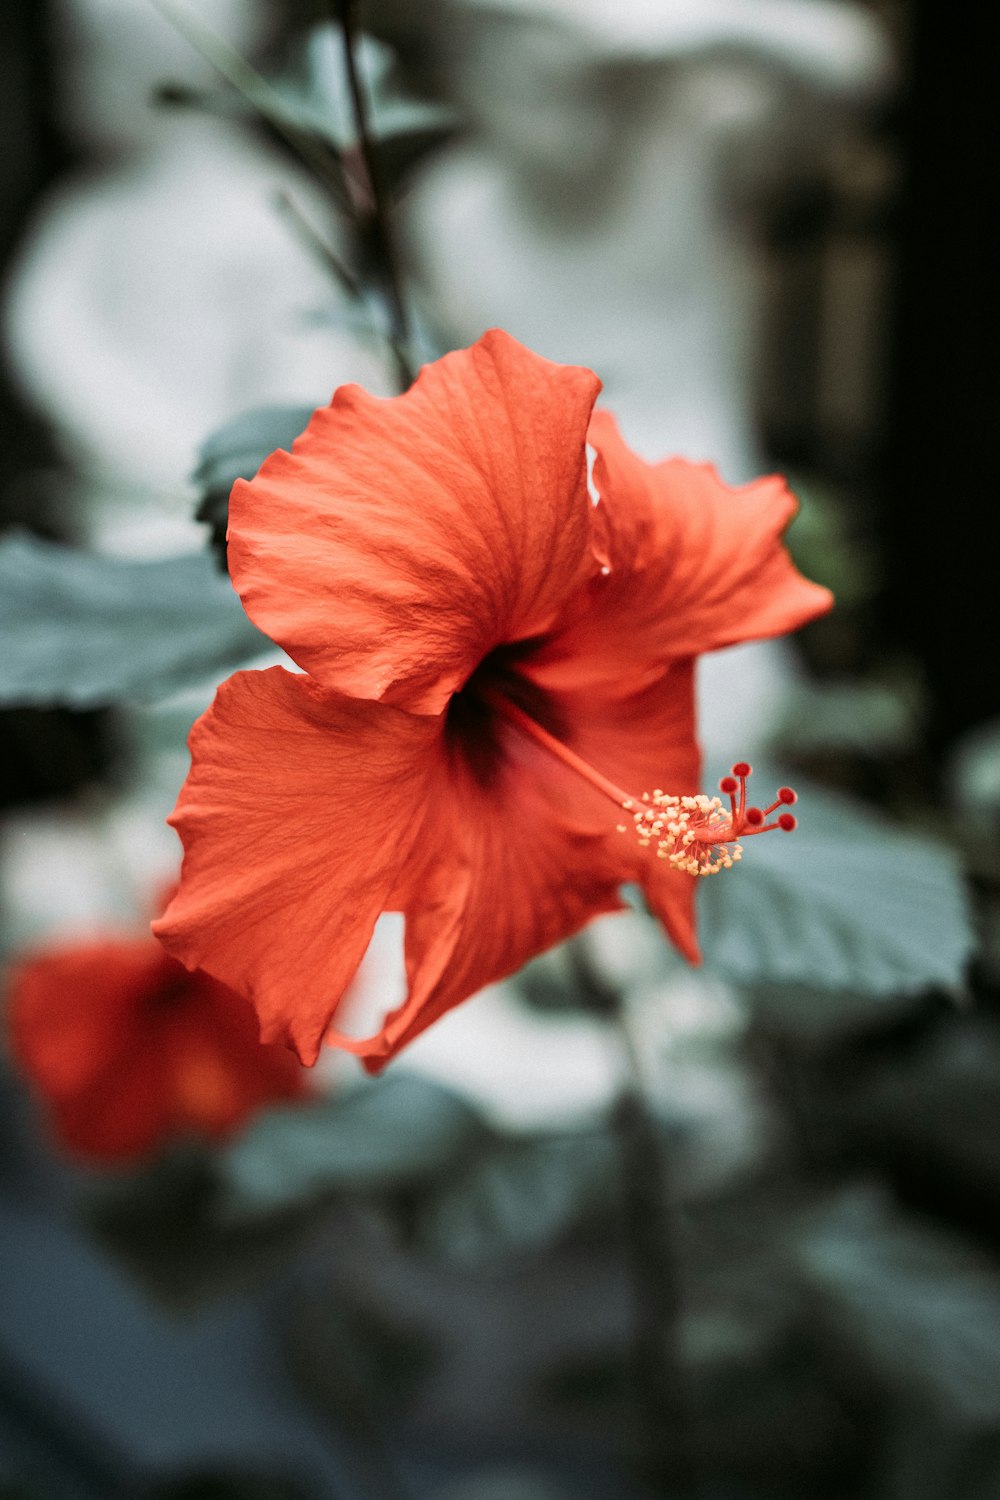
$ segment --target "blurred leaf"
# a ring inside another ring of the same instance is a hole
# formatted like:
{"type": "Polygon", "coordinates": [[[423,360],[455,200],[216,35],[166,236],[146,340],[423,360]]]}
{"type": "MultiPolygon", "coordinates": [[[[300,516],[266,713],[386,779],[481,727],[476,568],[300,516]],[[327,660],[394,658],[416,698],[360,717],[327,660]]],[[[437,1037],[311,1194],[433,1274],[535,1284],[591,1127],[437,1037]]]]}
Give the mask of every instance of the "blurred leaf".
{"type": "Polygon", "coordinates": [[[1000,810],[1000,721],[993,720],[963,737],[955,753],[951,776],[955,796],[960,805],[981,809],[984,802],[994,815],[1000,810]]]}
{"type": "MultiPolygon", "coordinates": [[[[485,1467],[468,1468],[441,1488],[434,1488],[431,1500],[578,1500],[582,1492],[574,1475],[553,1472],[530,1465],[523,1460],[508,1462],[500,1461],[485,1467]]],[[[598,1464],[592,1453],[589,1457],[586,1494],[592,1496],[605,1492],[591,1487],[598,1464]]],[[[617,1482],[617,1476],[613,1474],[605,1479],[620,1497],[623,1493],[617,1482]]],[[[625,1500],[637,1493],[632,1489],[625,1496],[625,1500]]],[[[599,1485],[602,1481],[602,1476],[596,1478],[599,1485]]]]}
{"type": "Polygon", "coordinates": [[[995,1204],[1000,1193],[1000,1024],[990,1012],[977,1011],[956,1018],[929,1033],[918,1048],[894,1055],[892,1066],[861,1073],[856,1087],[838,1090],[838,1101],[856,1155],[880,1165],[911,1202],[925,1203],[997,1239],[995,1204]]]}
{"type": "Polygon", "coordinates": [[[408,1231],[422,1248],[459,1263],[548,1245],[606,1201],[614,1186],[616,1149],[609,1131],[598,1128],[565,1135],[508,1139],[491,1130],[469,1104],[434,1082],[402,1072],[314,1104],[270,1111],[216,1158],[220,1215],[229,1223],[295,1211],[334,1195],[405,1195],[408,1231]]]}
{"type": "Polygon", "coordinates": [[[221,1184],[221,1212],[229,1221],[282,1213],[336,1193],[377,1193],[407,1188],[454,1169],[485,1137],[486,1131],[472,1107],[441,1086],[404,1072],[375,1082],[360,1085],[316,1103],[269,1111],[217,1158],[217,1171],[221,1184]]]}
{"type": "Polygon", "coordinates": [[[199,451],[199,461],[193,477],[208,490],[230,490],[236,478],[252,478],[266,457],[278,448],[290,449],[295,439],[304,431],[314,408],[288,405],[256,408],[242,413],[214,431],[202,444],[199,451]]]}
{"type": "MultiPolygon", "coordinates": [[[[229,83],[230,90],[197,91],[173,82],[161,85],[154,96],[160,105],[198,109],[225,118],[260,117],[312,167],[342,209],[350,209],[350,195],[343,158],[357,147],[354,112],[346,81],[340,27],[322,22],[296,41],[284,71],[269,77],[258,74],[215,34],[186,18],[181,29],[229,83]]],[[[370,134],[378,146],[381,165],[389,184],[398,185],[426,153],[450,137],[456,128],[456,113],[446,105],[405,95],[397,84],[394,54],[386,45],[365,34],[357,50],[357,63],[367,96],[370,134]]]]}
{"type": "Polygon", "coordinates": [[[954,1236],[894,1212],[881,1194],[859,1191],[838,1198],[810,1220],[799,1244],[799,1262],[808,1285],[818,1294],[830,1337],[839,1344],[847,1344],[888,1393],[934,1411],[941,1421],[1000,1432],[1000,1274],[992,1263],[954,1236]]]}
{"type": "Polygon", "coordinates": [[[914,994],[876,994],[841,988],[825,988],[819,984],[766,983],[753,985],[746,990],[746,998],[753,1015],[764,1022],[767,1032],[803,1044],[809,1053],[872,1034],[882,1035],[886,1030],[916,1015],[921,1002],[914,994]]]}
{"type": "MultiPolygon", "coordinates": [[[[354,111],[347,83],[341,32],[337,24],[321,23],[302,38],[284,74],[272,80],[275,95],[281,100],[290,122],[299,130],[309,132],[343,152],[357,145],[354,111]]],[[[356,51],[357,64],[368,102],[370,133],[380,148],[383,166],[393,182],[399,167],[409,165],[427,148],[451,133],[455,123],[455,113],[447,106],[405,96],[397,83],[394,55],[388,46],[365,34],[356,51]],[[394,154],[387,161],[387,149],[394,154]]]]}
{"type": "Polygon", "coordinates": [[[168,1307],[187,1311],[210,1299],[272,1277],[300,1247],[312,1227],[308,1213],[250,1224],[222,1222],[217,1209],[218,1190],[210,1150],[194,1144],[169,1151],[142,1169],[108,1177],[96,1183],[86,1209],[90,1227],[105,1249],[117,1258],[148,1293],[168,1307]]]}
{"type": "Polygon", "coordinates": [[[823,680],[802,680],[789,686],[772,738],[783,754],[800,756],[818,751],[844,750],[868,756],[898,752],[913,746],[920,732],[922,713],[919,685],[912,681],[823,680]]]}
{"type": "Polygon", "coordinates": [[[618,1160],[617,1148],[609,1129],[592,1129],[571,1134],[516,1140],[496,1140],[459,1174],[450,1176],[443,1188],[420,1204],[416,1232],[421,1246],[456,1262],[472,1262],[549,1245],[613,1196],[618,1160]]]}
{"type": "Polygon", "coordinates": [[[880,581],[874,550],[868,537],[862,533],[856,515],[857,501],[851,496],[841,492],[816,476],[794,474],[789,480],[801,506],[787,532],[787,544],[798,566],[809,576],[831,588],[836,596],[839,608],[849,608],[870,599],[876,591],[880,581]]]}
{"type": "MultiPolygon", "coordinates": [[[[269,79],[258,73],[242,54],[200,17],[186,8],[177,7],[172,0],[153,0],[156,8],[233,89],[243,108],[269,125],[275,132],[314,173],[336,202],[346,203],[343,174],[338,157],[308,129],[302,130],[290,116],[281,95],[269,79]]],[[[215,96],[193,94],[182,86],[167,85],[157,93],[161,103],[188,105],[195,103],[210,109],[216,104],[215,96]]],[[[217,100],[220,113],[231,114],[232,98],[217,100]]]]}
{"type": "Polygon", "coordinates": [[[314,1492],[308,1484],[293,1476],[252,1471],[234,1468],[233,1470],[214,1469],[188,1474],[156,1484],[149,1494],[149,1500],[309,1500],[314,1492]]]}
{"type": "Polygon", "coordinates": [[[581,1007],[580,984],[567,943],[561,943],[530,960],[515,976],[517,991],[533,1008],[545,1012],[573,1011],[581,1007]]]}
{"type": "MultiPolygon", "coordinates": [[[[371,1217],[345,1211],[338,1205],[336,1230],[329,1239],[320,1235],[311,1265],[291,1284],[283,1310],[284,1350],[294,1382],[312,1406],[366,1443],[381,1447],[375,1413],[402,1402],[408,1403],[436,1364],[441,1342],[439,1327],[421,1328],[419,1315],[407,1317],[404,1303],[380,1295],[379,1267],[371,1261],[373,1247],[364,1230],[374,1222],[371,1217]],[[342,1273],[345,1258],[360,1267],[359,1283],[342,1273]]],[[[372,1495],[395,1486],[373,1485],[372,1495]]]]}
{"type": "Polygon", "coordinates": [[[94,554],[16,532],[0,541],[0,629],[5,645],[0,667],[0,704],[40,706],[59,704],[87,708],[170,693],[240,663],[269,644],[246,617],[232,588],[216,574],[208,555],[197,554],[146,562],[94,554]]]}
{"type": "Polygon", "coordinates": [[[193,478],[202,490],[202,497],[196,512],[196,519],[209,525],[213,547],[221,564],[225,566],[229,495],[236,478],[252,479],[266,458],[277,449],[290,450],[294,441],[304,430],[312,414],[312,408],[296,406],[265,406],[242,413],[213,432],[202,444],[193,478]]]}
{"type": "Polygon", "coordinates": [[[964,889],[954,858],[943,848],[921,838],[901,833],[855,803],[799,782],[802,819],[794,835],[772,834],[747,840],[741,869],[704,882],[701,933],[707,961],[727,977],[742,984],[795,983],[878,996],[914,994],[935,986],[959,987],[974,945],[964,889]]]}

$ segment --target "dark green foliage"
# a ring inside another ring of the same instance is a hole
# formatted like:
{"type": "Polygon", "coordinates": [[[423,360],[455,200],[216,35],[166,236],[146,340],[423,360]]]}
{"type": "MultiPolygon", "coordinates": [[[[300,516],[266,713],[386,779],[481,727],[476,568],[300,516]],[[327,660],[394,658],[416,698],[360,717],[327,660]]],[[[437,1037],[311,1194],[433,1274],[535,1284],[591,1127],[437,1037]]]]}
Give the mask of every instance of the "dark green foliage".
{"type": "Polygon", "coordinates": [[[893,998],[938,986],[954,990],[961,985],[975,944],[958,865],[944,847],[899,830],[853,801],[797,781],[803,807],[799,827],[791,836],[775,833],[749,839],[740,871],[704,881],[701,896],[702,938],[706,959],[726,977],[740,984],[781,983],[893,998]]]}
{"type": "Polygon", "coordinates": [[[269,1111],[219,1157],[217,1167],[221,1186],[219,1212],[233,1223],[281,1214],[335,1194],[373,1195],[417,1188],[450,1173],[475,1154],[487,1133],[475,1110],[457,1096],[433,1083],[401,1073],[301,1106],[269,1111]]]}
{"type": "Polygon", "coordinates": [[[5,644],[0,666],[0,705],[95,707],[164,695],[226,672],[269,644],[247,618],[228,583],[217,576],[208,555],[196,554],[151,561],[138,561],[94,554],[20,533],[0,541],[0,634],[5,644]]]}
{"type": "Polygon", "coordinates": [[[226,540],[230,491],[236,478],[252,479],[267,456],[278,448],[289,450],[295,438],[303,431],[309,420],[311,409],[294,406],[268,406],[243,413],[213,432],[200,447],[198,464],[193,477],[203,493],[196,512],[196,519],[209,525],[212,545],[222,570],[226,565],[226,540]]]}

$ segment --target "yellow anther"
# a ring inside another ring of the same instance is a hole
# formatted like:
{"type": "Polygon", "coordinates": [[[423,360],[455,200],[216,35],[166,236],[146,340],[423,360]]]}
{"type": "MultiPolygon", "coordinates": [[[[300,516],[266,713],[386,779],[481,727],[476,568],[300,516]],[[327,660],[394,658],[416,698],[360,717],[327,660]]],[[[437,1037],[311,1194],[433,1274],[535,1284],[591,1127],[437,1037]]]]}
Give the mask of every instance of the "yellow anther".
{"type": "MultiPolygon", "coordinates": [[[[738,801],[728,776],[721,785],[728,797],[730,807],[724,807],[721,797],[702,794],[675,796],[658,787],[651,792],[645,792],[632,815],[632,825],[639,847],[644,850],[653,847],[656,857],[693,876],[702,877],[728,870],[742,858],[743,850],[737,838],[787,824],[780,822],[763,825],[759,811],[750,822],[745,816],[745,788],[738,801]]],[[[763,811],[764,818],[794,800],[794,794],[784,788],[779,790],[777,801],[763,811]]],[[[740,763],[732,772],[743,784],[750,771],[740,763]]],[[[637,805],[623,795],[618,805],[626,809],[637,805]]],[[[618,824],[619,832],[627,832],[627,824],[618,824]]]]}

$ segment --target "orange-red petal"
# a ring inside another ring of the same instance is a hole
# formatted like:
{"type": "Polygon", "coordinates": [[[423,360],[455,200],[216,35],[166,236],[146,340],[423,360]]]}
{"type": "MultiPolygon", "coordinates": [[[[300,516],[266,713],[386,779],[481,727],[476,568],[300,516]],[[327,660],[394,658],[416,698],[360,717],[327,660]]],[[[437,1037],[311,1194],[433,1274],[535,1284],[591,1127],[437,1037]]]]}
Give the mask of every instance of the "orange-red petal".
{"type": "MultiPolygon", "coordinates": [[[[553,695],[566,724],[566,742],[585,760],[638,797],[659,787],[674,795],[691,795],[701,790],[701,755],[695,733],[695,663],[689,659],[674,663],[654,681],[628,697],[608,698],[589,692],[553,695]]],[[[614,833],[616,854],[628,868],[622,878],[640,882],[650,907],[679,951],[693,963],[700,960],[695,921],[696,880],[656,859],[654,850],[639,848],[628,814],[615,815],[614,822],[626,826],[626,834],[614,833]]]]}
{"type": "Polygon", "coordinates": [[[513,973],[532,957],[573,934],[597,914],[622,908],[617,886],[627,875],[621,852],[610,846],[606,829],[594,833],[594,816],[581,808],[588,800],[587,789],[566,769],[510,726],[496,723],[493,730],[502,751],[496,777],[483,783],[461,759],[451,763],[435,788],[418,845],[421,854],[394,893],[392,905],[406,914],[407,999],[386,1018],[378,1033],[365,1039],[330,1038],[361,1056],[370,1071],[376,1071],[434,1021],[480,989],[513,973]]]}
{"type": "Polygon", "coordinates": [[[165,1060],[154,1037],[139,1045],[134,1037],[131,1045],[122,1047],[86,1085],[73,1094],[54,1097],[46,1101],[54,1131],[61,1144],[75,1154],[108,1162],[129,1162],[150,1155],[175,1133],[169,1093],[164,1084],[166,1073],[165,1060]]]}
{"type": "MultiPolygon", "coordinates": [[[[428,852],[427,871],[415,870],[414,894],[399,903],[407,914],[407,954],[410,991],[406,1001],[363,1046],[366,1065],[375,1070],[445,1012],[482,987],[515,971],[533,956],[576,932],[594,916],[621,908],[618,885],[630,879],[642,884],[651,908],[679,950],[694,962],[700,958],[695,932],[696,884],[688,875],[666,868],[629,833],[616,831],[626,815],[515,728],[496,721],[493,730],[503,751],[502,772],[486,789],[452,769],[450,786],[437,792],[444,822],[420,837],[428,852]],[[466,875],[450,889],[434,886],[434,871],[440,867],[435,838],[466,852],[466,875]]],[[[700,754],[694,735],[694,663],[677,662],[652,685],[622,701],[585,694],[554,694],[550,707],[566,745],[601,772],[637,794],[661,785],[683,795],[700,789],[700,754]]]]}
{"type": "Polygon", "coordinates": [[[7,1027],[14,1059],[44,1104],[57,1138],[70,1152],[111,1161],[126,1161],[150,1152],[168,1132],[169,1114],[162,1083],[164,1065],[161,1050],[144,1025],[144,1003],[151,989],[162,983],[165,972],[178,966],[146,937],[96,940],[32,955],[15,965],[9,977],[7,1027]]]}
{"type": "Polygon", "coordinates": [[[593,476],[601,497],[597,515],[609,569],[590,583],[588,608],[557,631],[533,660],[529,672],[539,687],[630,693],[656,678],[666,663],[747,640],[774,636],[797,628],[831,608],[830,591],[806,580],[796,569],[780,537],[797,509],[795,500],[782,479],[774,475],[734,489],[723,483],[712,466],[675,459],[650,466],[626,446],[610,413],[595,412],[588,437],[597,452],[593,476]]]}
{"type": "Polygon", "coordinates": [[[59,1141],[72,1152],[107,1161],[129,1161],[148,1154],[167,1140],[189,1132],[213,1136],[227,1132],[268,1100],[293,1098],[304,1091],[304,1072],[285,1049],[260,1045],[255,1015],[247,1001],[204,973],[189,973],[147,935],[137,939],[110,938],[44,951],[21,961],[10,973],[7,1024],[14,1059],[43,1102],[59,1141]]]}
{"type": "MultiPolygon", "coordinates": [[[[654,856],[641,849],[633,833],[619,834],[615,826],[627,816],[518,729],[496,717],[491,732],[499,749],[495,775],[484,784],[461,759],[452,762],[431,792],[428,816],[417,844],[422,856],[405,872],[390,904],[405,912],[409,995],[371,1038],[331,1038],[362,1057],[369,1070],[376,1071],[430,1024],[476,991],[514,972],[533,956],[576,932],[595,915],[621,908],[618,886],[627,879],[642,882],[654,911],[679,949],[689,958],[699,958],[694,931],[695,882],[688,876],[658,867],[654,856]]],[[[652,686],[624,701],[594,699],[586,694],[556,694],[551,705],[566,744],[596,768],[638,794],[662,785],[685,794],[699,789],[699,753],[694,737],[693,663],[677,663],[652,686]]]]}
{"type": "Polygon", "coordinates": [[[40,952],[12,966],[8,979],[7,1030],[15,1057],[28,1075],[39,1081],[47,1097],[73,1096],[138,1035],[140,1000],[171,961],[146,938],[124,939],[114,937],[78,943],[66,948],[40,952]]]}
{"type": "Polygon", "coordinates": [[[153,929],[171,952],[189,966],[200,966],[254,1001],[264,1041],[288,1040],[306,1064],[314,1061],[328,1023],[367,946],[374,925],[409,855],[424,812],[428,785],[440,761],[441,720],[328,693],[307,678],[276,669],[237,674],[221,686],[213,705],[191,733],[192,768],[172,818],[186,849],[179,892],[153,929]]]}
{"type": "Polygon", "coordinates": [[[209,975],[200,971],[186,975],[187,988],[174,1004],[166,1006],[160,1022],[161,1045],[165,1063],[163,1084],[166,1104],[174,1131],[190,1130],[208,1136],[222,1136],[270,1100],[296,1097],[304,1091],[306,1074],[286,1047],[261,1044],[256,1015],[246,999],[209,975]]]}
{"type": "Polygon", "coordinates": [[[586,486],[585,442],[589,418],[600,384],[591,371],[546,361],[495,329],[469,349],[450,354],[425,367],[409,392],[389,400],[372,398],[357,386],[341,387],[330,406],[317,411],[290,454],[278,450],[251,482],[237,481],[230,499],[229,570],[250,617],[325,686],[353,696],[377,699],[418,712],[438,712],[493,647],[546,631],[597,564],[591,545],[592,509],[586,486]]]}

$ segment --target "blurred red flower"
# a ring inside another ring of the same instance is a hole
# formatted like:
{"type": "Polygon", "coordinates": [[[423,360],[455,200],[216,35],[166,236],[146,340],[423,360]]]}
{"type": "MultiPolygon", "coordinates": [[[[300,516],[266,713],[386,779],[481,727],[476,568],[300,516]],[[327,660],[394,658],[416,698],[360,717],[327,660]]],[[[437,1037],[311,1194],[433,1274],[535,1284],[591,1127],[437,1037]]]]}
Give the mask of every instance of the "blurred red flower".
{"type": "Polygon", "coordinates": [[[145,1157],[169,1140],[189,1134],[222,1137],[268,1102],[295,1098],[304,1092],[306,1074],[287,1048],[261,1045],[254,1011],[244,998],[202,971],[189,972],[147,935],[137,939],[107,938],[40,952],[16,964],[9,975],[7,1025],[13,1057],[44,1102],[56,1136],[69,1151],[90,1158],[123,1161],[145,1157]]]}
{"type": "MultiPolygon", "coordinates": [[[[275,669],[232,676],[191,733],[192,768],[172,819],[186,848],[180,891],[155,930],[173,954],[214,973],[254,1000],[266,1039],[290,1038],[304,1062],[313,1062],[324,1037],[359,1054],[372,1072],[449,1008],[578,929],[596,914],[620,907],[619,884],[637,879],[675,944],[695,960],[694,882],[654,843],[615,831],[645,787],[696,794],[701,770],[694,725],[694,659],[700,652],[793,629],[829,608],[830,595],[798,575],[779,539],[796,506],[780,478],[729,489],[710,467],[677,460],[650,466],[628,451],[608,414],[591,414],[600,381],[587,369],[550,364],[499,331],[426,367],[407,394],[381,401],[350,385],[314,415],[290,454],[278,450],[230,499],[229,570],[248,613],[308,674],[275,669]],[[358,1040],[327,1030],[383,909],[405,912],[409,994],[373,1037],[358,1040]],[[596,450],[593,500],[587,481],[586,443],[596,450]]],[[[695,849],[752,825],[734,807],[731,822],[701,810],[695,849]]]]}

